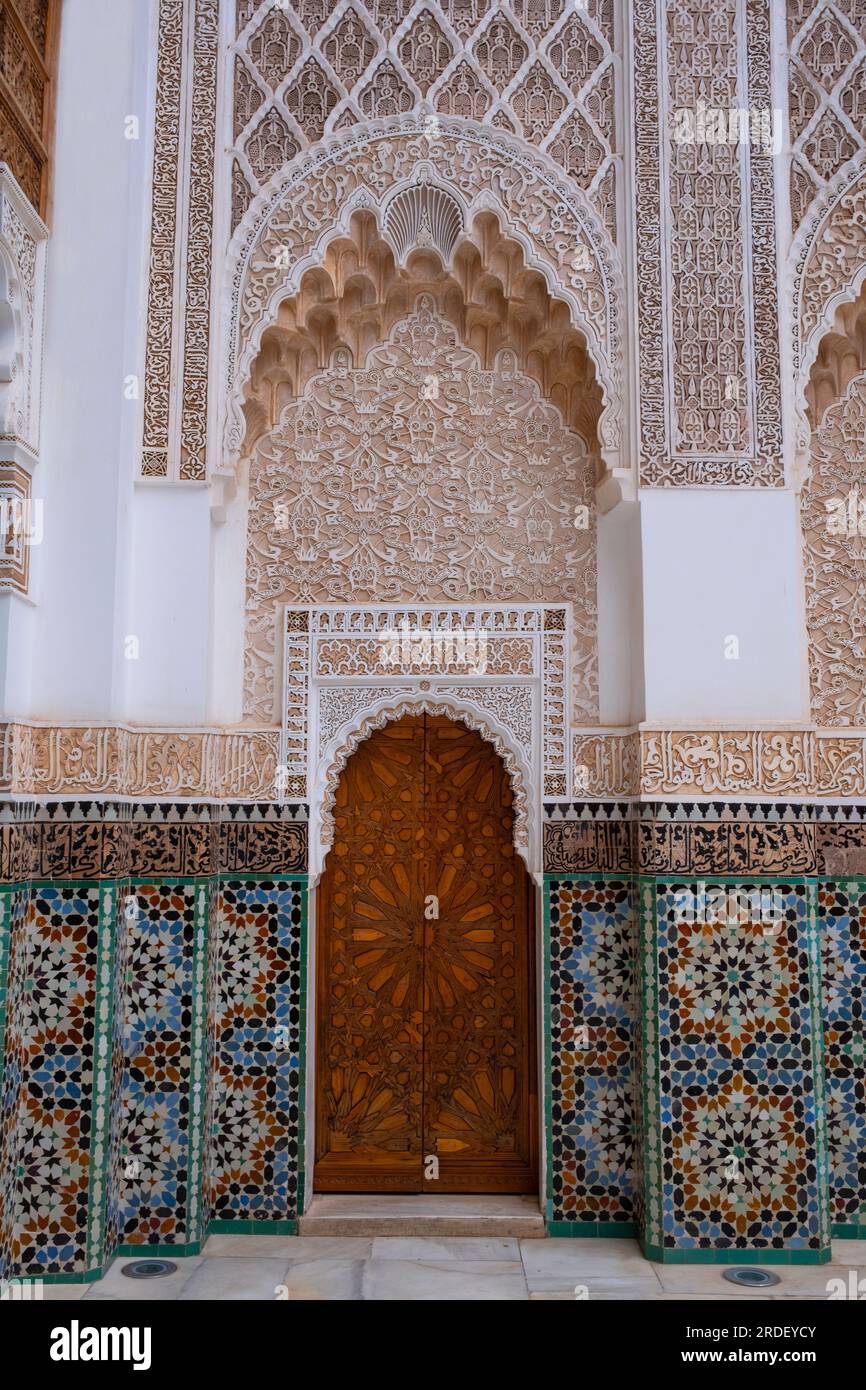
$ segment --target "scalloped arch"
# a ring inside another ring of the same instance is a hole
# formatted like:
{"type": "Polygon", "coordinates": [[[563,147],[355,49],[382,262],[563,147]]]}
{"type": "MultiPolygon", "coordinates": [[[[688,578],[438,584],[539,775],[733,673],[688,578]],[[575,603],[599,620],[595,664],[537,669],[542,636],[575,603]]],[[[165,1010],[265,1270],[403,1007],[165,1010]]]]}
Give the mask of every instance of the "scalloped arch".
{"type": "Polygon", "coordinates": [[[818,208],[796,236],[790,257],[795,268],[795,332],[797,336],[795,359],[798,364],[800,394],[802,398],[823,337],[832,329],[838,309],[857,299],[866,279],[866,159],[864,155],[855,170],[818,208]]]}
{"type": "Polygon", "coordinates": [[[435,698],[406,696],[396,699],[386,697],[368,713],[358,718],[348,731],[342,730],[325,750],[319,765],[311,808],[318,808],[318,833],[310,850],[316,857],[311,867],[316,872],[320,871],[334,839],[333,811],[339,779],[349,759],[361,743],[375,731],[406,715],[431,714],[449,717],[480,733],[495,749],[501,758],[510,778],[514,799],[514,845],[530,872],[536,872],[539,866],[534,863],[538,852],[530,821],[532,775],[508,731],[489,714],[473,707],[467,702],[437,691],[435,698]]]}
{"type": "Polygon", "coordinates": [[[363,369],[371,352],[388,341],[396,323],[410,314],[419,294],[432,298],[463,344],[477,355],[480,370],[489,371],[501,351],[510,349],[522,372],[535,381],[543,398],[556,405],[566,425],[580,435],[588,452],[598,452],[598,424],[606,402],[584,334],[574,327],[570,310],[563,300],[551,298],[541,275],[526,263],[520,243],[504,234],[493,212],[477,212],[471,226],[461,227],[447,253],[424,238],[399,248],[369,208],[355,206],[347,233],[335,228],[320,246],[318,264],[300,274],[298,293],[281,299],[276,322],[265,329],[243,398],[247,429],[242,453],[247,456],[263,434],[275,428],[286,401],[300,398],[312,379],[332,362],[336,351],[346,352],[351,365],[363,369]]]}
{"type": "Polygon", "coordinates": [[[543,154],[529,150],[515,138],[468,121],[442,121],[432,142],[419,112],[353,130],[295,158],[256,198],[236,231],[229,250],[223,342],[224,466],[230,467],[239,459],[245,433],[242,396],[265,331],[275,320],[279,303],[294,291],[303,272],[316,265],[322,244],[360,207],[368,207],[380,216],[384,202],[413,179],[425,163],[467,208],[470,217],[482,209],[496,212],[505,231],[521,245],[528,265],[542,275],[551,294],[567,303],[575,326],[585,337],[606,401],[599,424],[600,449],[608,467],[619,467],[623,389],[623,352],[619,319],[624,301],[622,273],[615,248],[596,211],[543,154]]]}

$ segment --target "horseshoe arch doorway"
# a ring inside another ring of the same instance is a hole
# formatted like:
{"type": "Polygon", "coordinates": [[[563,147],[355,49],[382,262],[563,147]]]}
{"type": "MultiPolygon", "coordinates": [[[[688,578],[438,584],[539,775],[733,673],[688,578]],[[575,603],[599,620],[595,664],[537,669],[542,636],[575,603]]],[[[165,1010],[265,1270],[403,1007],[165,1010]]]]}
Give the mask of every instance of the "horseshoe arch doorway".
{"type": "Polygon", "coordinates": [[[537,1074],[535,1050],[534,893],[532,880],[513,845],[511,781],[498,753],[480,734],[445,716],[406,715],[370,735],[351,756],[339,781],[334,808],[335,835],[321,883],[317,919],[316,1137],[314,1191],[323,1192],[534,1193],[538,1191],[537,1074]]]}

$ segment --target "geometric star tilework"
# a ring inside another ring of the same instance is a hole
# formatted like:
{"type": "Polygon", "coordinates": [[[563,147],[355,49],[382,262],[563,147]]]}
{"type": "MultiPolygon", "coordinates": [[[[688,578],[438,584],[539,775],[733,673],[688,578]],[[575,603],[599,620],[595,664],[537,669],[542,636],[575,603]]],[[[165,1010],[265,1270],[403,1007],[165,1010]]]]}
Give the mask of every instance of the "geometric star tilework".
{"type": "Polygon", "coordinates": [[[574,876],[567,879],[547,878],[550,967],[550,1131],[549,1216],[556,1234],[589,1234],[588,1229],[634,1222],[634,1152],[632,996],[636,946],[633,895],[627,881],[574,876]]]}
{"type": "Polygon", "coordinates": [[[830,1208],[834,1235],[866,1236],[866,1039],[864,1035],[864,995],[866,991],[866,879],[820,880],[818,891],[818,913],[822,951],[824,1042],[830,1172],[830,1208]]]}
{"type": "Polygon", "coordinates": [[[214,1090],[209,1162],[209,1213],[211,1222],[290,1222],[296,1219],[301,1175],[301,1122],[302,1077],[301,1028],[301,947],[306,893],[300,880],[234,878],[220,882],[217,998],[213,1021],[214,1090]]]}
{"type": "Polygon", "coordinates": [[[710,902],[723,886],[729,904],[733,886],[758,903],[761,895],[778,915],[712,909],[703,920],[689,921],[682,910],[682,884],[644,881],[644,911],[654,915],[656,941],[646,932],[644,972],[657,971],[657,1109],[660,1186],[649,1198],[660,1206],[664,1250],[819,1251],[827,1246],[826,1140],[823,1113],[817,929],[807,884],[704,884],[710,902]]]}
{"type": "Polygon", "coordinates": [[[127,936],[122,1030],[124,1061],[120,1123],[122,1139],[118,1176],[122,1217],[119,1244],[182,1245],[198,1239],[198,1231],[190,1229],[190,1203],[199,1204],[193,1169],[200,1165],[201,1117],[195,1125],[193,1027],[203,1001],[196,997],[197,889],[195,881],[133,885],[129,893],[136,900],[118,919],[127,936]]]}
{"type": "Polygon", "coordinates": [[[2,1149],[6,1251],[10,1273],[35,1275],[80,1273],[88,1268],[89,1243],[93,1234],[90,1205],[97,1178],[99,1130],[94,1045],[98,1022],[96,982],[99,976],[101,890],[98,885],[34,886],[13,926],[9,956],[8,1014],[3,1091],[2,1149]]]}

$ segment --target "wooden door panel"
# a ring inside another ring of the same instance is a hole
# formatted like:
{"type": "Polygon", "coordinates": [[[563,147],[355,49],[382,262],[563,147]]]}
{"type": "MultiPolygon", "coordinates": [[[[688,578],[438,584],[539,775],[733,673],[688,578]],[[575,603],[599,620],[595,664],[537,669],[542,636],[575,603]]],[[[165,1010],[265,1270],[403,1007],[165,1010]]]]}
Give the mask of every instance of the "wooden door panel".
{"type": "Polygon", "coordinates": [[[421,948],[424,787],[424,723],[422,717],[387,726],[360,745],[339,781],[335,809],[335,839],[323,880],[320,907],[318,990],[319,1037],[316,1184],[319,1190],[418,1190],[420,1185],[423,1036],[423,957],[421,948]]]}
{"type": "Polygon", "coordinates": [[[458,722],[425,716],[392,723],[359,746],[340,780],[335,809],[335,838],[320,889],[318,952],[319,1029],[316,1188],[322,1191],[532,1192],[537,1182],[531,882],[513,849],[511,787],[505,768],[492,746],[458,722]],[[438,1179],[424,1178],[424,1159],[429,1154],[438,1159],[438,1179]],[[438,897],[438,918],[424,918],[429,894],[438,897]]]}
{"type": "Polygon", "coordinates": [[[529,950],[525,871],[513,848],[513,811],[509,778],[495,750],[476,733],[447,719],[430,718],[427,724],[428,807],[431,843],[430,865],[435,877],[429,889],[439,897],[439,920],[428,923],[425,945],[425,1058],[424,1149],[439,1159],[438,1180],[424,1183],[427,1191],[533,1191],[536,1187],[534,1081],[531,1053],[531,960],[529,950]]]}

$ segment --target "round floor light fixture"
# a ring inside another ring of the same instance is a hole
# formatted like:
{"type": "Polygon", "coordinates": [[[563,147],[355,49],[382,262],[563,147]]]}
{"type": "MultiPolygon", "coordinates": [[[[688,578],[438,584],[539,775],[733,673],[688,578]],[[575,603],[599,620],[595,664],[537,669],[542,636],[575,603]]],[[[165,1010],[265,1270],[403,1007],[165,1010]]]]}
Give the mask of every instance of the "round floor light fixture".
{"type": "Polygon", "coordinates": [[[756,1267],[738,1267],[724,1270],[723,1275],[724,1279],[738,1286],[754,1289],[760,1289],[779,1284],[780,1280],[779,1276],[764,1269],[756,1267]]]}
{"type": "Polygon", "coordinates": [[[177,1265],[171,1261],[151,1258],[133,1261],[122,1266],[121,1272],[124,1276],[135,1279],[151,1279],[164,1277],[177,1271],[177,1265]]]}

